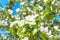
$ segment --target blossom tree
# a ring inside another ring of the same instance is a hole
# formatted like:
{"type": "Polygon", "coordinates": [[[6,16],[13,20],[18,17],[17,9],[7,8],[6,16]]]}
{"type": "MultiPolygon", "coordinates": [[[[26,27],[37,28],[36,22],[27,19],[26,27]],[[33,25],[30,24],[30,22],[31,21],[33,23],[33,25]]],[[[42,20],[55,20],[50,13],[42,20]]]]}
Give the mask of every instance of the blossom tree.
{"type": "MultiPolygon", "coordinates": [[[[8,6],[4,8],[2,8],[2,10],[0,12],[0,27],[1,27],[7,30],[7,34],[11,34],[11,37],[9,37],[10,38],[13,38],[11,40],[15,39],[16,40],[59,40],[60,38],[60,36],[58,36],[60,33],[60,19],[56,20],[56,16],[57,14],[60,15],[60,0],[20,0],[20,2],[19,2],[22,7],[22,9],[18,8],[16,10],[17,14],[15,15],[13,15],[13,10],[12,12],[13,4],[19,1],[17,0],[8,0],[8,6]]],[[[9,40],[8,39],[8,36],[7,38],[6,36],[5,39],[9,40]]]]}

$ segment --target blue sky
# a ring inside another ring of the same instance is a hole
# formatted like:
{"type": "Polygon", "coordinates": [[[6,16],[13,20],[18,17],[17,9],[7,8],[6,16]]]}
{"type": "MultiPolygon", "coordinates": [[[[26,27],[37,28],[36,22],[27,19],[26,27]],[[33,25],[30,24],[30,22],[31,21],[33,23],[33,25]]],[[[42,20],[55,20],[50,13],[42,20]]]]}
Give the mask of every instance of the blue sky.
{"type": "MultiPolygon", "coordinates": [[[[14,3],[14,5],[12,9],[13,11],[13,15],[16,15],[17,14],[15,10],[18,8],[22,9],[21,5],[19,4],[20,0],[17,2],[19,3],[14,3]]],[[[0,0],[0,3],[2,6],[3,7],[9,6],[7,4],[8,0],[0,0]]],[[[6,30],[0,28],[0,34],[2,34],[6,36],[6,30]]],[[[57,21],[60,17],[59,15],[56,15],[56,16],[57,21]]],[[[0,9],[1,11],[1,7],[0,9]]],[[[28,3],[29,5],[29,2],[28,3]]]]}

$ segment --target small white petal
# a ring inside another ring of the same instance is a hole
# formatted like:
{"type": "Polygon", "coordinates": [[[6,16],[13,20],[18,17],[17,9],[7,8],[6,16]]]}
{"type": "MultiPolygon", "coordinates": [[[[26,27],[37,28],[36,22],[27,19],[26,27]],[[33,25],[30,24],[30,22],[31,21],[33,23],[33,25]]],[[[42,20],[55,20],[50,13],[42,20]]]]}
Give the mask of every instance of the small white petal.
{"type": "Polygon", "coordinates": [[[58,26],[54,26],[54,29],[57,30],[58,30],[58,26]]]}
{"type": "Polygon", "coordinates": [[[23,15],[26,15],[26,12],[23,12],[23,15]]]}
{"type": "Polygon", "coordinates": [[[40,31],[43,32],[44,30],[44,26],[40,26],[40,31]]]}
{"type": "Polygon", "coordinates": [[[45,23],[41,22],[40,25],[43,26],[44,24],[45,23]]]}
{"type": "Polygon", "coordinates": [[[24,5],[24,2],[19,3],[22,5],[24,5]]]}
{"type": "Polygon", "coordinates": [[[38,7],[42,10],[43,10],[43,7],[39,5],[38,7]]]}
{"type": "Polygon", "coordinates": [[[47,0],[44,0],[44,2],[47,2],[47,0]]]}
{"type": "Polygon", "coordinates": [[[22,40],[28,40],[28,37],[24,37],[24,39],[22,40]]]}
{"type": "Polygon", "coordinates": [[[34,28],[33,33],[36,33],[37,31],[37,29],[35,29],[34,28]]]}
{"type": "Polygon", "coordinates": [[[28,6],[27,9],[28,11],[32,11],[31,10],[28,6]]]}
{"type": "Polygon", "coordinates": [[[18,8],[17,7],[16,12],[19,12],[20,10],[20,8],[18,8]]]}
{"type": "Polygon", "coordinates": [[[55,2],[55,0],[53,0],[52,3],[53,5],[55,2]]]}
{"type": "Polygon", "coordinates": [[[8,12],[11,14],[14,12],[10,9],[8,9],[8,12]]]}

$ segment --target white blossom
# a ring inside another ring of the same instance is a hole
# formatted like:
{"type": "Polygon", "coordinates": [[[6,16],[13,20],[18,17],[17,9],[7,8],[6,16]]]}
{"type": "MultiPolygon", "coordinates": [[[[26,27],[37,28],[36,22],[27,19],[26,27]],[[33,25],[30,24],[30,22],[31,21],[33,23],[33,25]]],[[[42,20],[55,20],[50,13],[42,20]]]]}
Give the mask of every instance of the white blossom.
{"type": "Polygon", "coordinates": [[[33,33],[36,33],[37,31],[37,29],[35,29],[34,28],[33,33]]]}
{"type": "Polygon", "coordinates": [[[20,27],[26,23],[24,22],[26,21],[22,20],[18,22],[18,24],[20,27]]]}
{"type": "Polygon", "coordinates": [[[17,7],[16,12],[19,12],[20,10],[20,8],[18,8],[17,7]]]}
{"type": "Polygon", "coordinates": [[[28,11],[32,11],[31,10],[28,6],[27,9],[28,11]]]}
{"type": "Polygon", "coordinates": [[[47,2],[49,0],[44,0],[44,2],[47,2]]]}
{"type": "Polygon", "coordinates": [[[44,24],[44,22],[41,22],[40,25],[43,26],[44,24]]]}
{"type": "Polygon", "coordinates": [[[23,35],[18,35],[21,37],[23,37],[23,35]]]}
{"type": "Polygon", "coordinates": [[[24,18],[28,21],[35,21],[34,18],[34,16],[31,16],[29,15],[24,18]]]}
{"type": "Polygon", "coordinates": [[[39,10],[43,10],[43,7],[39,5],[37,6],[41,9],[39,10]]]}
{"type": "Polygon", "coordinates": [[[7,21],[3,20],[1,20],[0,23],[0,25],[5,26],[9,25],[8,24],[7,21]]]}
{"type": "Polygon", "coordinates": [[[28,37],[24,37],[24,39],[22,40],[28,40],[28,37]]]}
{"type": "Polygon", "coordinates": [[[12,26],[16,24],[17,23],[18,23],[17,19],[16,21],[10,22],[10,27],[14,27],[12,26]]]}
{"type": "Polygon", "coordinates": [[[55,2],[55,0],[53,0],[52,3],[53,5],[55,2]]]}
{"type": "Polygon", "coordinates": [[[57,30],[58,30],[58,26],[54,26],[54,29],[57,30]]]}
{"type": "Polygon", "coordinates": [[[45,27],[44,30],[45,33],[48,33],[48,27],[45,27]]]}
{"type": "Polygon", "coordinates": [[[50,35],[49,38],[52,38],[53,36],[54,35],[50,35]]]}
{"type": "Polygon", "coordinates": [[[28,21],[35,21],[34,17],[35,18],[40,15],[36,14],[34,15],[29,15],[24,18],[28,21]]]}
{"type": "Polygon", "coordinates": [[[20,5],[24,5],[24,2],[21,2],[20,5]]]}
{"type": "Polygon", "coordinates": [[[40,1],[42,0],[37,0],[40,1]]]}
{"type": "Polygon", "coordinates": [[[26,15],[26,12],[23,12],[23,15],[26,15]]]}
{"type": "Polygon", "coordinates": [[[35,21],[29,22],[30,21],[26,21],[26,24],[33,25],[37,24],[36,23],[35,21]]]}
{"type": "Polygon", "coordinates": [[[14,27],[12,26],[16,23],[11,22],[10,25],[10,27],[14,27]]]}
{"type": "Polygon", "coordinates": [[[8,9],[8,12],[11,14],[14,12],[10,9],[8,9]]]}
{"type": "Polygon", "coordinates": [[[46,34],[49,36],[51,35],[51,30],[46,34]]]}
{"type": "Polygon", "coordinates": [[[44,16],[40,16],[42,20],[44,17],[44,16]]]}
{"type": "Polygon", "coordinates": [[[43,32],[44,30],[44,26],[40,26],[40,31],[43,32]]]}
{"type": "Polygon", "coordinates": [[[33,18],[35,18],[39,16],[39,14],[32,15],[35,17],[33,18]]]}

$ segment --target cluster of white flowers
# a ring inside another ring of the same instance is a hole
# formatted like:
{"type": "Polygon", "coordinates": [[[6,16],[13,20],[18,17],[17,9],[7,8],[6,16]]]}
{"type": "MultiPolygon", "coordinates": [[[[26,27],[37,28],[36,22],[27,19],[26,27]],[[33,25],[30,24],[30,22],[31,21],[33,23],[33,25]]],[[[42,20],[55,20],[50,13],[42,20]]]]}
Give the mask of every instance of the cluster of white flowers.
{"type": "Polygon", "coordinates": [[[32,25],[36,24],[35,19],[35,18],[39,16],[38,14],[33,14],[35,15],[29,15],[24,18],[26,19],[21,20],[17,20],[10,23],[10,27],[14,27],[12,26],[15,25],[17,23],[20,27],[24,25],[24,24],[28,24],[32,25]]]}
{"type": "Polygon", "coordinates": [[[49,37],[53,37],[52,36],[51,30],[48,31],[48,27],[44,27],[44,23],[42,22],[41,21],[40,31],[46,33],[49,37]]]}
{"type": "Polygon", "coordinates": [[[14,21],[10,23],[10,27],[14,27],[12,26],[16,24],[16,23],[21,27],[23,24],[24,26],[24,20],[19,20],[21,21],[15,20],[17,21],[14,21]]]}
{"type": "Polygon", "coordinates": [[[34,17],[35,19],[38,15],[39,17],[39,14],[34,14],[36,15],[29,15],[24,18],[28,21],[35,21],[34,17]]]}
{"type": "Polygon", "coordinates": [[[52,37],[52,33],[50,29],[50,31],[48,31],[48,27],[46,27],[40,26],[40,31],[45,33],[50,37],[52,37]]]}
{"type": "Polygon", "coordinates": [[[35,18],[40,15],[36,14],[35,15],[31,15],[33,16],[29,15],[25,17],[26,23],[32,25],[36,24],[34,17],[35,18]]]}
{"type": "Polygon", "coordinates": [[[22,20],[18,22],[18,25],[21,26],[25,24],[25,20],[22,20]]]}

